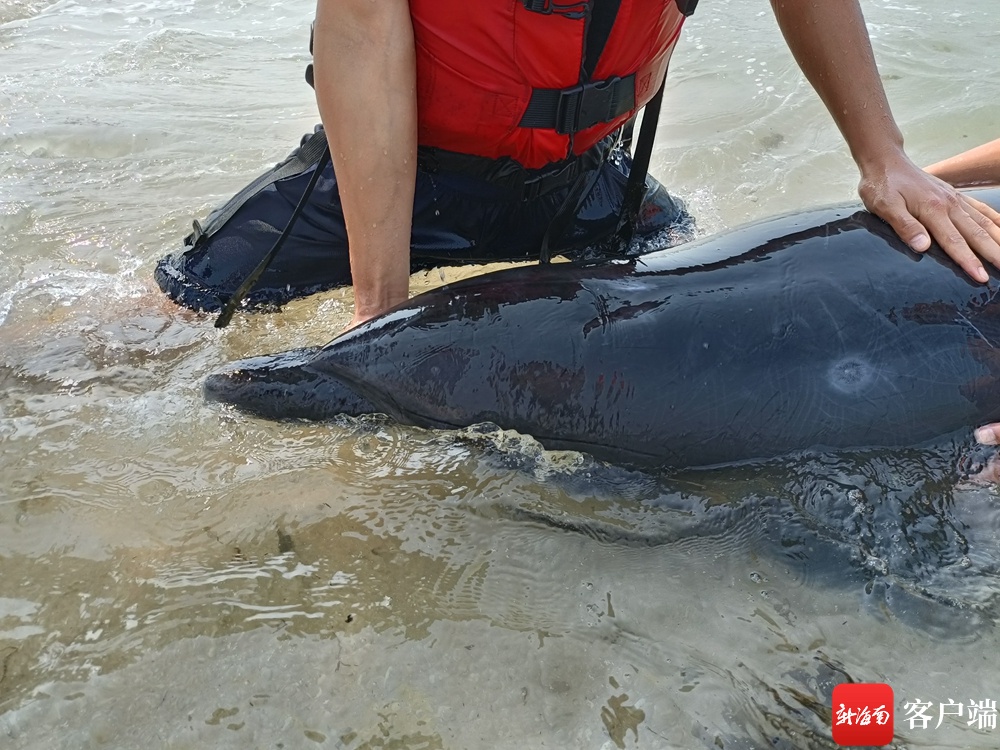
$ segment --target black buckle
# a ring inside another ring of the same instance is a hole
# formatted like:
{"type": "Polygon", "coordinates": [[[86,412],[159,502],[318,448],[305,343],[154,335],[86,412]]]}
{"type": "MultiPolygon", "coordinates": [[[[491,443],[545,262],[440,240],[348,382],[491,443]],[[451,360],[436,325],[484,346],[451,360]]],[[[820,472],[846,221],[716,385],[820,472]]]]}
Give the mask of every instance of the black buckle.
{"type": "MultiPolygon", "coordinates": [[[[314,68],[311,62],[307,67],[305,73],[305,79],[308,85],[314,89],[315,89],[314,75],[314,68]]],[[[315,19],[311,25],[310,29],[309,46],[309,52],[311,56],[313,55],[315,24],[315,19]]]]}
{"type": "MultiPolygon", "coordinates": [[[[604,122],[608,122],[633,107],[621,108],[620,87],[633,83],[633,77],[625,79],[614,77],[601,81],[591,82],[561,91],[556,107],[555,130],[561,134],[573,134],[604,122]]],[[[631,98],[634,103],[634,87],[631,98]]]]}
{"type": "Polygon", "coordinates": [[[522,3],[526,10],[546,15],[556,14],[565,16],[565,17],[578,20],[584,18],[591,0],[571,0],[565,3],[557,3],[556,0],[521,0],[522,3]]]}
{"type": "Polygon", "coordinates": [[[681,13],[686,17],[691,16],[694,12],[698,3],[698,0],[676,0],[676,3],[681,13]]]}

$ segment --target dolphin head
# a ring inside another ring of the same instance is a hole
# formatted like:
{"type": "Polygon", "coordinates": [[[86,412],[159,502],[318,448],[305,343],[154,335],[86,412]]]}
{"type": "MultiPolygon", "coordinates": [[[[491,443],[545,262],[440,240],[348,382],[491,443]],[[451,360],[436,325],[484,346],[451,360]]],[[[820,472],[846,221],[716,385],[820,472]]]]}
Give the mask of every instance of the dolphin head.
{"type": "Polygon", "coordinates": [[[226,370],[210,375],[204,383],[205,399],[231,404],[244,411],[269,419],[328,419],[341,415],[356,416],[380,411],[376,406],[337,377],[310,366],[319,348],[307,348],[242,360],[226,370]]]}

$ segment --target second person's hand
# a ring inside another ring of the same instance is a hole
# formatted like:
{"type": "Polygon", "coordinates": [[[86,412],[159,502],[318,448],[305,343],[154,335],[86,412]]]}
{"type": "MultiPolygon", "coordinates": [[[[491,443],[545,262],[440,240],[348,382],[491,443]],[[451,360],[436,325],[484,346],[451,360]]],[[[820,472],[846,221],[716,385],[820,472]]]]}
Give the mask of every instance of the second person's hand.
{"type": "Polygon", "coordinates": [[[1000,213],[967,195],[961,193],[945,182],[923,171],[901,153],[886,163],[863,168],[859,192],[866,207],[889,224],[914,251],[923,252],[931,247],[931,237],[974,280],[983,283],[989,281],[984,262],[1000,269],[1000,213]]]}

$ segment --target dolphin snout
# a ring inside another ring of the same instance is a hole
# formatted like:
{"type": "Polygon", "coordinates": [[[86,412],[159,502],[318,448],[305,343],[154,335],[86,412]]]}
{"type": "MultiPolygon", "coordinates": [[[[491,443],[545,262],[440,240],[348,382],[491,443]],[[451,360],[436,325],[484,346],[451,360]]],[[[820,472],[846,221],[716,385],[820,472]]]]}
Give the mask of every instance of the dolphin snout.
{"type": "Polygon", "coordinates": [[[379,411],[370,402],[340,380],[309,366],[318,348],[297,350],[267,357],[259,357],[234,363],[229,369],[207,376],[203,388],[207,400],[230,404],[243,411],[269,419],[298,419],[321,420],[345,414],[354,416],[379,411]]]}

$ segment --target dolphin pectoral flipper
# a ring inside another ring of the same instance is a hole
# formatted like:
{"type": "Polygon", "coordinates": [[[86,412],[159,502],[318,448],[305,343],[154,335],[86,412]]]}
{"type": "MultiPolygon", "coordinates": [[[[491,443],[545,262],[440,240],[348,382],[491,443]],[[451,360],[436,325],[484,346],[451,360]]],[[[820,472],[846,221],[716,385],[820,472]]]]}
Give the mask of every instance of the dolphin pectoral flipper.
{"type": "Polygon", "coordinates": [[[307,348],[243,360],[234,367],[209,376],[204,383],[205,399],[234,405],[244,411],[269,419],[328,419],[341,415],[358,415],[380,411],[374,404],[336,377],[310,366],[320,348],[307,348]]]}

